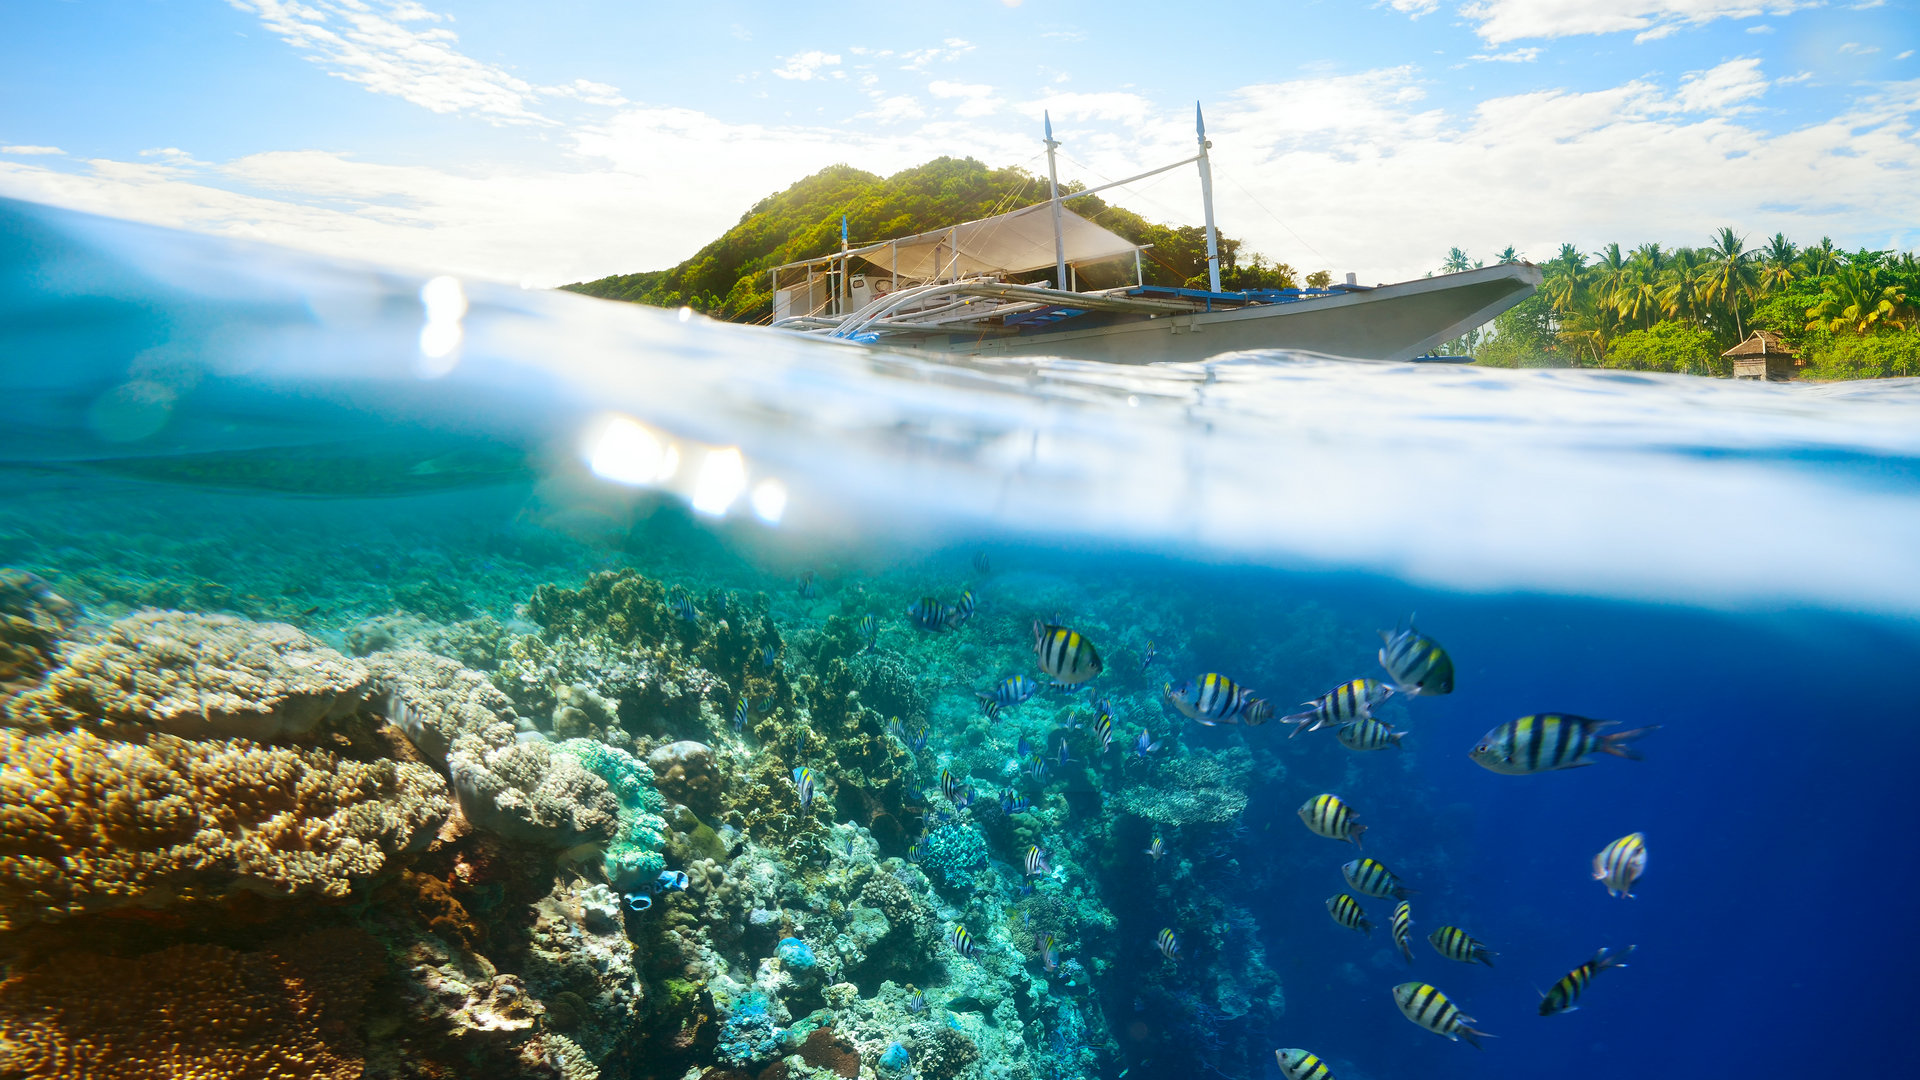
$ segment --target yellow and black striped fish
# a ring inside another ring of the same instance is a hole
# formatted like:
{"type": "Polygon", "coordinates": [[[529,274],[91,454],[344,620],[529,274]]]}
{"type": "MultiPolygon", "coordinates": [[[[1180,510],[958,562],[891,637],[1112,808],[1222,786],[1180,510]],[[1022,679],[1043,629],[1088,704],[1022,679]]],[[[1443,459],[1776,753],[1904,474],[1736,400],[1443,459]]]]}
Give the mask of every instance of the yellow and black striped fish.
{"type": "Polygon", "coordinates": [[[1614,956],[1609,948],[1602,948],[1589,960],[1571,971],[1544,994],[1539,1009],[1539,1015],[1546,1016],[1575,1010],[1577,1001],[1587,985],[1599,971],[1626,966],[1625,957],[1631,954],[1637,946],[1629,946],[1624,952],[1614,956]]]}
{"type": "Polygon", "coordinates": [[[1647,853],[1644,834],[1636,832],[1609,843],[1594,859],[1594,879],[1604,882],[1611,896],[1632,898],[1631,888],[1643,872],[1647,853]]]}
{"type": "Polygon", "coordinates": [[[1325,902],[1330,915],[1339,925],[1349,929],[1362,931],[1371,937],[1371,924],[1358,901],[1348,894],[1342,893],[1330,898],[1325,902]]]}
{"type": "Polygon", "coordinates": [[[1163,683],[1163,696],[1185,716],[1207,726],[1244,721],[1251,726],[1261,724],[1271,717],[1273,706],[1219,673],[1207,673],[1197,681],[1189,680],[1176,687],[1171,683],[1163,683]]]}
{"type": "Polygon", "coordinates": [[[1470,758],[1489,770],[1507,775],[1522,775],[1588,765],[1590,754],[1597,752],[1640,761],[1643,756],[1625,744],[1657,730],[1657,725],[1604,735],[1599,731],[1618,722],[1596,720],[1568,714],[1537,714],[1523,717],[1489,731],[1470,753],[1470,758]]]}
{"type": "Polygon", "coordinates": [[[1379,652],[1379,661],[1389,674],[1397,691],[1406,696],[1449,694],[1454,688],[1454,666],[1446,651],[1434,640],[1419,633],[1410,620],[1407,630],[1381,631],[1383,646],[1379,652]]]}
{"type": "Polygon", "coordinates": [[[1356,890],[1369,896],[1384,899],[1407,899],[1414,891],[1403,886],[1398,878],[1382,864],[1372,858],[1359,858],[1344,864],[1342,870],[1350,886],[1356,890]]]}
{"type": "Polygon", "coordinates": [[[1336,730],[1336,737],[1343,746],[1356,751],[1375,751],[1398,746],[1405,733],[1395,730],[1391,726],[1372,718],[1365,718],[1342,726],[1336,730]]]}
{"type": "Polygon", "coordinates": [[[1394,909],[1390,919],[1393,940],[1409,964],[1414,960],[1408,941],[1409,933],[1412,923],[1409,903],[1401,900],[1394,909]]]}
{"type": "Polygon", "coordinates": [[[1035,638],[1034,649],[1041,668],[1060,685],[1074,685],[1092,678],[1101,672],[1103,665],[1093,645],[1079,633],[1068,628],[1036,621],[1033,625],[1035,638]]]}
{"type": "Polygon", "coordinates": [[[962,957],[970,958],[976,953],[976,947],[968,931],[962,925],[956,924],[951,927],[947,939],[949,943],[962,957]]]}
{"type": "Polygon", "coordinates": [[[1477,1049],[1481,1049],[1479,1037],[1492,1037],[1469,1026],[1474,1021],[1473,1017],[1465,1015],[1447,996],[1432,985],[1418,982],[1406,982],[1393,988],[1394,999],[1404,1015],[1415,1024],[1432,1032],[1456,1041],[1463,1038],[1477,1049]]]}
{"type": "Polygon", "coordinates": [[[1275,1050],[1278,1067],[1286,1080],[1335,1080],[1326,1064],[1316,1055],[1304,1049],[1296,1048],[1283,1048],[1275,1050]]]}
{"type": "Polygon", "coordinates": [[[1177,962],[1179,958],[1180,948],[1175,932],[1170,928],[1164,928],[1157,936],[1156,943],[1159,950],[1166,958],[1177,962]]]}
{"type": "Polygon", "coordinates": [[[1335,794],[1322,794],[1314,797],[1301,806],[1297,812],[1304,824],[1315,834],[1323,837],[1350,842],[1361,847],[1361,835],[1368,827],[1359,823],[1350,807],[1335,794]]]}
{"type": "Polygon", "coordinates": [[[1439,927],[1428,936],[1428,940],[1439,954],[1446,958],[1466,963],[1481,962],[1492,968],[1491,956],[1497,955],[1484,944],[1457,927],[1450,925],[1439,927]]]}
{"type": "Polygon", "coordinates": [[[1391,687],[1377,680],[1362,678],[1345,683],[1318,699],[1303,703],[1306,708],[1301,712],[1282,717],[1282,722],[1294,725],[1293,735],[1326,727],[1333,727],[1364,719],[1371,719],[1371,709],[1385,701],[1394,692],[1391,687]]]}

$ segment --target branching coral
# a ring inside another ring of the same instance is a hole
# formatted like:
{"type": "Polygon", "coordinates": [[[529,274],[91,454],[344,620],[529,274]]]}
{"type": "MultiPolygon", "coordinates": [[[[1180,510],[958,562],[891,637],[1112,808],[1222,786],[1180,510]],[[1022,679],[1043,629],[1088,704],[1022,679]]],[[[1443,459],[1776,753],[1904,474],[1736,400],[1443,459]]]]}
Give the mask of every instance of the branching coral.
{"type": "Polygon", "coordinates": [[[978,831],[962,823],[954,822],[935,830],[926,837],[920,864],[929,877],[943,882],[954,889],[971,885],[974,872],[988,862],[988,850],[984,839],[978,831]]]}
{"type": "Polygon", "coordinates": [[[365,660],[379,692],[382,711],[427,759],[444,768],[455,741],[467,737],[480,745],[468,748],[471,753],[507,747],[515,741],[515,716],[511,702],[480,673],[464,668],[455,661],[417,650],[405,649],[374,654],[365,660]]]}
{"type": "Polygon", "coordinates": [[[319,750],[263,746],[246,741],[192,741],[159,734],[142,744],[108,742],[86,731],[32,734],[0,729],[0,908],[0,929],[177,893],[224,893],[241,887],[278,895],[309,893],[342,898],[356,881],[377,873],[447,815],[445,782],[424,765],[391,761],[355,762],[319,750]]]}
{"type": "Polygon", "coordinates": [[[1161,764],[1152,782],[1133,785],[1121,791],[1115,801],[1121,810],[1165,825],[1182,825],[1225,822],[1239,816],[1248,805],[1247,785],[1252,756],[1245,749],[1236,747],[1217,754],[1201,753],[1173,758],[1161,764]]]}
{"type": "Polygon", "coordinates": [[[74,953],[0,983],[0,1074],[25,1077],[81,1077],[97,1080],[353,1080],[364,1075],[363,1018],[369,985],[385,966],[381,948],[362,931],[330,928],[282,941],[256,953],[241,953],[209,945],[181,945],[132,959],[74,953]]]}
{"type": "Polygon", "coordinates": [[[349,714],[369,689],[367,668],[284,623],[254,623],[229,616],[148,610],[115,622],[100,641],[78,647],[44,685],[19,695],[7,704],[8,717],[16,726],[62,730],[82,725],[117,732],[151,729],[193,738],[233,737],[272,740],[308,734],[325,718],[349,714]]]}

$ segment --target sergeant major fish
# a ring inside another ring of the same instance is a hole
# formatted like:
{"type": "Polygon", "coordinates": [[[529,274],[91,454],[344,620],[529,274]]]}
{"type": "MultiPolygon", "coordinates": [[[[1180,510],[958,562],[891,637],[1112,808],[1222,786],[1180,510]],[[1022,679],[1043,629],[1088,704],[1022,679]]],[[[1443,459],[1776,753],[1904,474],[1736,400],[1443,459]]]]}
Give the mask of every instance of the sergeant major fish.
{"type": "Polygon", "coordinates": [[[1409,963],[1414,960],[1408,939],[1412,922],[1409,903],[1403,900],[1396,905],[1390,917],[1391,933],[1396,946],[1409,963]]]}
{"type": "Polygon", "coordinates": [[[801,766],[794,769],[793,774],[801,808],[804,812],[809,809],[814,797],[816,788],[814,775],[808,767],[801,766]]]}
{"type": "Polygon", "coordinates": [[[1180,948],[1176,934],[1171,928],[1164,928],[1157,936],[1156,943],[1159,950],[1166,958],[1177,962],[1179,958],[1180,948]]]}
{"type": "Polygon", "coordinates": [[[1308,1050],[1297,1048],[1282,1048],[1275,1051],[1278,1067],[1286,1080],[1334,1080],[1332,1073],[1323,1060],[1308,1050]]]}
{"type": "Polygon", "coordinates": [[[1469,1026],[1475,1020],[1460,1011],[1447,996],[1432,985],[1418,982],[1407,982],[1394,987],[1393,992],[1396,1003],[1407,1018],[1420,1027],[1455,1041],[1463,1038],[1477,1049],[1482,1049],[1479,1038],[1490,1036],[1469,1026]]]}
{"type": "Polygon", "coordinates": [[[878,618],[871,612],[862,617],[858,625],[859,633],[866,643],[863,651],[873,651],[877,645],[877,637],[879,630],[878,618]]]}
{"type": "Polygon", "coordinates": [[[1036,845],[1030,845],[1026,850],[1024,857],[1024,865],[1027,876],[1049,876],[1052,872],[1052,868],[1044,851],[1036,845]]]}
{"type": "Polygon", "coordinates": [[[1383,645],[1379,652],[1379,661],[1390,677],[1396,690],[1406,696],[1449,694],[1454,688],[1454,666],[1447,652],[1434,640],[1419,633],[1409,619],[1408,629],[1393,632],[1381,631],[1383,645]]]}
{"type": "Polygon", "coordinates": [[[1144,852],[1150,856],[1156,863],[1165,855],[1166,851],[1163,838],[1156,833],[1152,838],[1150,845],[1144,852]]]}
{"type": "Polygon", "coordinates": [[[1644,834],[1636,832],[1612,842],[1595,857],[1593,877],[1605,884],[1611,896],[1632,898],[1631,888],[1643,872],[1647,853],[1644,834]]]}
{"type": "Polygon", "coordinates": [[[1316,835],[1353,843],[1357,848],[1361,846],[1360,836],[1368,827],[1359,823],[1350,806],[1334,794],[1322,794],[1314,797],[1302,805],[1297,812],[1304,824],[1316,835]]]}
{"type": "Polygon", "coordinates": [[[1435,950],[1445,958],[1465,963],[1481,962],[1489,967],[1493,967],[1491,959],[1496,954],[1484,944],[1457,927],[1449,925],[1439,927],[1427,937],[1435,950]]]}
{"type": "Polygon", "coordinates": [[[947,939],[954,950],[964,958],[972,958],[977,950],[972,938],[968,931],[961,924],[956,924],[951,927],[947,939]]]}
{"type": "Polygon", "coordinates": [[[1403,886],[1398,878],[1382,864],[1371,858],[1359,858],[1342,865],[1342,871],[1350,886],[1358,891],[1370,896],[1383,899],[1407,899],[1414,891],[1403,886]]]}
{"type": "Polygon", "coordinates": [[[797,589],[798,594],[804,599],[810,601],[818,598],[821,593],[813,571],[807,571],[800,577],[797,589]]]}
{"type": "Polygon", "coordinates": [[[676,597],[671,603],[671,610],[682,620],[690,623],[697,622],[698,614],[690,595],[683,593],[676,597]]]}
{"type": "Polygon", "coordinates": [[[1589,755],[1598,752],[1632,760],[1644,760],[1641,754],[1626,744],[1657,730],[1657,725],[1609,734],[1599,733],[1618,722],[1596,720],[1568,714],[1541,714],[1522,717],[1489,731],[1469,754],[1474,761],[1490,771],[1514,776],[1590,765],[1589,755]]]}
{"type": "Polygon", "coordinates": [[[1010,708],[1029,700],[1038,690],[1038,683],[1022,674],[1016,674],[1001,681],[993,690],[976,692],[978,697],[992,702],[1003,708],[1010,708]]]}
{"type": "Polygon", "coordinates": [[[1370,937],[1371,933],[1371,924],[1358,901],[1348,894],[1340,893],[1328,899],[1326,905],[1330,915],[1339,925],[1349,929],[1362,931],[1370,937]]]}
{"type": "Polygon", "coordinates": [[[1303,703],[1305,710],[1282,718],[1282,722],[1294,725],[1293,735],[1372,718],[1371,710],[1392,695],[1392,688],[1376,680],[1361,678],[1347,682],[1315,700],[1303,703]]]}
{"type": "Polygon", "coordinates": [[[1060,626],[1035,621],[1033,625],[1034,637],[1034,650],[1040,666],[1059,685],[1068,686],[1080,684],[1098,675],[1103,670],[1103,665],[1092,643],[1076,631],[1060,626]]]}
{"type": "Polygon", "coordinates": [[[1383,722],[1370,718],[1365,718],[1339,727],[1335,733],[1337,740],[1348,749],[1364,752],[1381,750],[1390,747],[1398,747],[1405,733],[1395,730],[1383,722]]]}
{"type": "Polygon", "coordinates": [[[920,630],[930,632],[939,632],[949,629],[952,609],[932,597],[922,597],[906,609],[906,614],[911,625],[920,630]]]}
{"type": "Polygon", "coordinates": [[[973,616],[976,607],[974,595],[970,590],[964,590],[955,605],[951,608],[948,616],[949,627],[956,629],[973,616]]]}
{"type": "Polygon", "coordinates": [[[738,733],[743,731],[749,719],[749,710],[748,699],[743,696],[738,703],[732,719],[733,729],[738,733]]]}
{"type": "Polygon", "coordinates": [[[1250,725],[1262,724],[1272,715],[1272,706],[1223,675],[1208,673],[1196,681],[1183,682],[1177,689],[1170,683],[1163,684],[1163,695],[1177,710],[1190,719],[1207,726],[1244,721],[1250,725]]]}
{"type": "Polygon", "coordinates": [[[1615,956],[1609,948],[1601,948],[1593,957],[1567,974],[1545,993],[1539,1007],[1539,1015],[1546,1016],[1576,1010],[1577,1001],[1592,978],[1603,970],[1626,967],[1625,959],[1637,946],[1630,946],[1623,952],[1615,956]]]}

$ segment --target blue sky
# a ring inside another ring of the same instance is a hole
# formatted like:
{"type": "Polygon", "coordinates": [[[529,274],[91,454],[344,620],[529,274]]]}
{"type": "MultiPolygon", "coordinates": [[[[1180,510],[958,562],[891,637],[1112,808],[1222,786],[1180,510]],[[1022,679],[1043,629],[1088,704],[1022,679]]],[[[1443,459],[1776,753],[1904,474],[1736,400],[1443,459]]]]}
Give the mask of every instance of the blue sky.
{"type": "MultiPolygon", "coordinates": [[[[0,42],[0,194],[335,253],[545,285],[673,264],[724,229],[758,198],[835,161],[886,173],[947,153],[1041,169],[1038,114],[1051,109],[1071,177],[1100,182],[1190,154],[1192,101],[1207,103],[1222,229],[1293,265],[1390,280],[1431,270],[1453,243],[1483,257],[1508,244],[1543,259],[1562,241],[1699,243],[1713,227],[1878,247],[1920,248],[1920,0],[1401,0],[1211,5],[1183,19],[1172,5],[975,0],[937,5],[570,2],[541,5],[430,0],[8,0],[0,42]]],[[[1183,169],[1115,199],[1161,221],[1198,220],[1198,183],[1183,169]]]]}

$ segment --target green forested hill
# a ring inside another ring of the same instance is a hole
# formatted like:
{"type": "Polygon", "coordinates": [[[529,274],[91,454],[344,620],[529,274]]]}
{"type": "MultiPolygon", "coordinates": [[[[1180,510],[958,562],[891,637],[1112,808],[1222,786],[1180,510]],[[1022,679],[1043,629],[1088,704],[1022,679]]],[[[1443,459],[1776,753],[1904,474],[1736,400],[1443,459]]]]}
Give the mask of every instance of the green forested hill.
{"type": "MultiPolygon", "coordinates": [[[[1046,182],[1018,168],[991,169],[974,159],[942,158],[885,178],[843,165],[829,167],[756,204],[735,226],[687,260],[670,269],[620,275],[564,286],[568,290],[599,297],[673,307],[685,305],[716,316],[739,321],[766,321],[771,309],[768,268],[838,251],[842,213],[857,244],[929,230],[1038,202],[1046,197],[1046,182]]],[[[1138,243],[1151,244],[1145,271],[1149,283],[1175,285],[1205,282],[1204,230],[1194,226],[1170,227],[1153,223],[1089,195],[1070,204],[1074,211],[1138,243]]],[[[1224,288],[1285,288],[1296,284],[1294,268],[1252,256],[1242,266],[1238,241],[1219,238],[1224,288]]],[[[1131,281],[1132,267],[1114,267],[1111,283],[1083,274],[1083,286],[1120,283],[1122,272],[1131,281]]]]}

